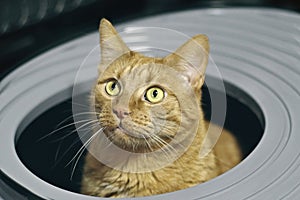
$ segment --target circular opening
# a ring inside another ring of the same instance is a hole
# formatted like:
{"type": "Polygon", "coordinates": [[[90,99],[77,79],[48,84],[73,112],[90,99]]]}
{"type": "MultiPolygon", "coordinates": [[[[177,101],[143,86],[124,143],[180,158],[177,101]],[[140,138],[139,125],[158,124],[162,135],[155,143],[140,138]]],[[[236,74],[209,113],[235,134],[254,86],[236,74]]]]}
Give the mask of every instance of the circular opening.
{"type": "MultiPolygon", "coordinates": [[[[72,115],[72,100],[70,99],[60,103],[41,114],[30,123],[19,136],[16,142],[16,149],[19,157],[24,164],[29,170],[42,179],[47,182],[64,189],[75,192],[80,192],[80,186],[83,162],[84,155],[77,154],[80,150],[82,146],[82,142],[74,130],[76,130],[72,115]],[[80,159],[76,158],[80,155],[80,159]]],[[[231,131],[237,138],[241,146],[244,158],[248,156],[254,149],[257,145],[262,137],[264,129],[264,118],[261,110],[252,98],[244,92],[229,83],[225,83],[227,98],[227,110],[225,124],[225,128],[231,131]]],[[[202,103],[205,114],[205,118],[209,120],[211,116],[210,107],[210,95],[223,95],[215,89],[208,89],[205,85],[202,90],[203,94],[202,103]]],[[[83,98],[88,99],[89,94],[83,94],[83,98]]]]}

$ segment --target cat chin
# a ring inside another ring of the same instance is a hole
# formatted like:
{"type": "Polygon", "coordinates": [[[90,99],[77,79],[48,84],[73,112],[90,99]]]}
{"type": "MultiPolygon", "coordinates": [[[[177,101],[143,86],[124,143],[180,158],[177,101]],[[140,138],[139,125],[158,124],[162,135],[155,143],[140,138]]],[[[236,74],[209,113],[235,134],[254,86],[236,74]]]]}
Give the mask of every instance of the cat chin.
{"type": "MultiPolygon", "coordinates": [[[[124,150],[135,153],[147,153],[155,151],[158,149],[160,149],[162,144],[154,140],[150,136],[145,134],[146,133],[139,133],[135,132],[135,133],[129,131],[123,127],[121,126],[117,126],[113,127],[107,128],[104,131],[105,134],[113,144],[124,150]],[[149,148],[149,145],[151,145],[151,148],[149,148]]],[[[166,137],[160,136],[160,140],[163,140],[166,144],[172,141],[172,136],[164,136],[166,137]]]]}
{"type": "Polygon", "coordinates": [[[130,139],[136,139],[140,140],[146,138],[150,137],[149,136],[144,134],[136,133],[128,131],[127,129],[121,126],[119,126],[113,131],[117,134],[121,136],[124,136],[128,138],[128,139],[132,138],[130,139]]]}
{"type": "Polygon", "coordinates": [[[138,142],[138,140],[142,140],[143,138],[143,136],[139,135],[140,134],[130,132],[123,128],[124,127],[122,127],[118,126],[109,128],[107,127],[104,131],[105,135],[114,143],[118,143],[131,142],[138,142]]]}
{"type": "Polygon", "coordinates": [[[144,140],[141,136],[137,137],[122,128],[118,127],[115,127],[115,128],[105,131],[105,135],[108,137],[111,142],[120,148],[126,151],[135,153],[139,153],[144,152],[144,148],[145,144],[144,145],[144,140]]]}

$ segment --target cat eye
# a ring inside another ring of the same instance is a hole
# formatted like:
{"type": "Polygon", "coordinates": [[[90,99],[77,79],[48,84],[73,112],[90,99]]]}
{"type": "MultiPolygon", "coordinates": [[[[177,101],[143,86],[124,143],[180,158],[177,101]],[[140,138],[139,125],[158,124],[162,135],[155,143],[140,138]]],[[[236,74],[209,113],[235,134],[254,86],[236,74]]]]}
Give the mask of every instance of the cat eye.
{"type": "Polygon", "coordinates": [[[162,101],[165,96],[165,93],[161,88],[157,87],[153,87],[151,88],[150,88],[146,91],[145,96],[145,100],[146,100],[152,103],[158,103],[162,101]]]}
{"type": "Polygon", "coordinates": [[[105,88],[107,94],[111,96],[115,96],[119,94],[120,92],[120,86],[117,80],[111,80],[107,82],[105,88]]]}

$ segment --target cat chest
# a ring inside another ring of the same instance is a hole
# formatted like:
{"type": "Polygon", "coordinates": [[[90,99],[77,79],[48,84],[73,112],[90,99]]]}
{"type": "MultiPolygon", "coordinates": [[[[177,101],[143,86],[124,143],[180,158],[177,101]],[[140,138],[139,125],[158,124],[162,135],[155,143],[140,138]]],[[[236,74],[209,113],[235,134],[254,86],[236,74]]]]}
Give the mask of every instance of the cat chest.
{"type": "Polygon", "coordinates": [[[195,183],[195,176],[190,178],[181,176],[184,175],[178,171],[166,172],[168,171],[157,171],[159,172],[143,173],[110,173],[105,175],[102,180],[100,185],[103,196],[110,197],[117,197],[140,196],[145,196],[175,191],[183,187],[189,187],[196,184],[200,181],[197,179],[195,183]]]}

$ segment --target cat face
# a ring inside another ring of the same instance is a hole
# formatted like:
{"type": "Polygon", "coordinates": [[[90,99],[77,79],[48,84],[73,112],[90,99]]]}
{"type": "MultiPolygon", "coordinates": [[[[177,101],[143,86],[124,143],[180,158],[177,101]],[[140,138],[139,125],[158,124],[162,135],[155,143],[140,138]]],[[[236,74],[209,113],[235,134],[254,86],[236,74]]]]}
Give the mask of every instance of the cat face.
{"type": "Polygon", "coordinates": [[[94,91],[95,101],[95,105],[100,126],[104,128],[104,132],[109,139],[120,148],[133,152],[150,152],[168,145],[179,134],[183,134],[182,127],[187,125],[189,120],[197,120],[192,112],[200,112],[200,89],[204,81],[204,72],[206,67],[207,61],[208,44],[206,36],[200,35],[195,37],[183,45],[174,53],[164,58],[151,58],[132,51],[127,47],[111,24],[106,20],[102,20],[100,25],[101,57],[101,63],[99,67],[99,76],[94,91]],[[192,106],[193,102],[198,102],[196,109],[192,106]]]}
{"type": "Polygon", "coordinates": [[[163,76],[167,71],[161,60],[144,57],[140,55],[134,55],[134,53],[129,53],[111,64],[98,79],[98,83],[95,89],[95,94],[97,105],[99,105],[99,121],[101,126],[105,128],[104,132],[110,137],[115,144],[122,148],[133,151],[152,151],[169,142],[175,135],[181,123],[181,113],[180,104],[175,93],[170,86],[174,81],[163,76]]]}

